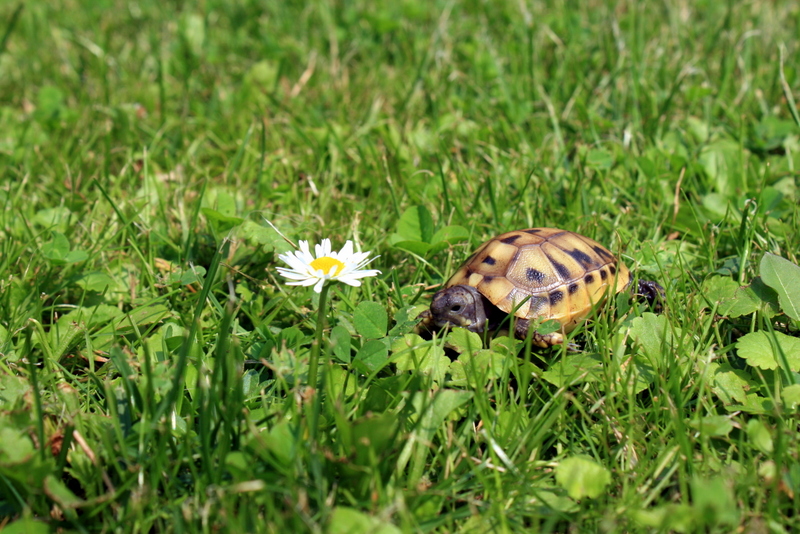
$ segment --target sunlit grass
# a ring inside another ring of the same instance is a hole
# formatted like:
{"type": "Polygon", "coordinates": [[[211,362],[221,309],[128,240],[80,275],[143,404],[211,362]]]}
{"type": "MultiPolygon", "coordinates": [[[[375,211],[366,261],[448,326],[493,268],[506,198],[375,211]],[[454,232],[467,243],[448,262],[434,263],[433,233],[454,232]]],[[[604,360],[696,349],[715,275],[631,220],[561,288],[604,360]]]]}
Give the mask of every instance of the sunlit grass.
{"type": "Polygon", "coordinates": [[[0,513],[17,532],[82,531],[480,532],[793,531],[800,492],[796,414],[798,318],[760,261],[767,251],[797,263],[800,246],[798,195],[797,55],[800,9],[794,2],[589,4],[496,2],[205,3],[199,6],[111,1],[0,5],[0,513]],[[638,277],[657,280],[668,290],[663,315],[620,294],[570,337],[582,350],[527,351],[523,342],[502,338],[484,341],[459,331],[425,340],[415,335],[415,319],[436,289],[480,243],[504,231],[537,226],[560,227],[587,235],[616,252],[638,277]],[[369,267],[382,271],[359,287],[330,284],[321,318],[319,295],[310,288],[288,286],[276,270],[291,247],[279,232],[295,242],[328,239],[380,255],[369,267]],[[322,333],[315,392],[307,388],[317,332],[322,333]]]}

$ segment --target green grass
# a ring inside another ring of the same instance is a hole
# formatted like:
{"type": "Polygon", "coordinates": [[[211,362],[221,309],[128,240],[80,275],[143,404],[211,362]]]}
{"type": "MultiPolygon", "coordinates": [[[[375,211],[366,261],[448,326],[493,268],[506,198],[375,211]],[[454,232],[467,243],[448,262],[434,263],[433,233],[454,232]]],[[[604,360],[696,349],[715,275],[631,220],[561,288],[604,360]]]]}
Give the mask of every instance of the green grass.
{"type": "Polygon", "coordinates": [[[673,532],[790,532],[800,528],[799,329],[796,264],[800,261],[800,127],[797,118],[800,7],[792,0],[736,2],[386,2],[204,2],[35,1],[0,4],[0,516],[9,532],[673,532]],[[535,226],[555,226],[583,233],[611,247],[638,274],[667,288],[667,310],[660,316],[620,296],[571,337],[582,349],[529,352],[509,338],[486,341],[458,333],[426,342],[414,334],[414,316],[476,246],[500,232],[535,226]],[[305,389],[317,319],[317,294],[283,284],[277,254],[291,249],[266,221],[295,241],[331,238],[338,249],[348,238],[380,257],[370,266],[383,271],[359,287],[331,285],[318,392],[305,389]],[[772,267],[769,252],[793,262],[772,267]]]}

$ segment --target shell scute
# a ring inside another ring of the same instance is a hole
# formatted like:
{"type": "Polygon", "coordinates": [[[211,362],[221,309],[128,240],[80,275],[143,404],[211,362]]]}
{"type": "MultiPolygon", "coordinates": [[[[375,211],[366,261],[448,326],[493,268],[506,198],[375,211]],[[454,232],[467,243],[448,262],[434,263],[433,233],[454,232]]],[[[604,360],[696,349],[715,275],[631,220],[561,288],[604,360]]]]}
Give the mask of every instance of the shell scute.
{"type": "Polygon", "coordinates": [[[608,294],[610,284],[616,279],[615,293],[624,290],[630,283],[630,272],[610,251],[592,239],[567,231],[551,228],[532,228],[502,234],[484,244],[449,280],[446,287],[463,284],[473,286],[493,304],[506,313],[514,312],[517,317],[531,319],[535,318],[556,319],[564,325],[565,332],[571,330],[608,294]]]}

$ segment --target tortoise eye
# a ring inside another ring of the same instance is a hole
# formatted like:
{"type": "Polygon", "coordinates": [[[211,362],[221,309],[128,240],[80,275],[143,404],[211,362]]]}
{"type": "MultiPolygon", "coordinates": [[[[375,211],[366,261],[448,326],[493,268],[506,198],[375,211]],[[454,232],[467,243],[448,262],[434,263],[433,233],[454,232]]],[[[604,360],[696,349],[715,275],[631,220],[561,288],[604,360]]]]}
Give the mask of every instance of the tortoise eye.
{"type": "Polygon", "coordinates": [[[458,304],[452,306],[450,311],[456,313],[460,312],[462,308],[462,305],[458,304]]]}

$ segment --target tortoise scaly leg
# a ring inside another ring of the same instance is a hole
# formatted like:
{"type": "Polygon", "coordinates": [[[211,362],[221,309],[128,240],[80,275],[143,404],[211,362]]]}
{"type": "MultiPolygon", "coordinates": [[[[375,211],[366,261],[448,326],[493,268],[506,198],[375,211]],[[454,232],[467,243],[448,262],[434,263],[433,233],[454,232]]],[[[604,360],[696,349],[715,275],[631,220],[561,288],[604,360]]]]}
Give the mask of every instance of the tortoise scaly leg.
{"type": "Polygon", "coordinates": [[[663,309],[663,303],[665,295],[665,291],[663,287],[655,281],[643,280],[638,280],[638,284],[635,288],[634,296],[639,297],[643,297],[650,305],[655,313],[660,313],[663,309]]]}

